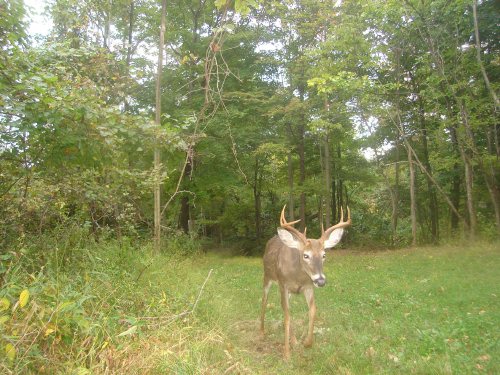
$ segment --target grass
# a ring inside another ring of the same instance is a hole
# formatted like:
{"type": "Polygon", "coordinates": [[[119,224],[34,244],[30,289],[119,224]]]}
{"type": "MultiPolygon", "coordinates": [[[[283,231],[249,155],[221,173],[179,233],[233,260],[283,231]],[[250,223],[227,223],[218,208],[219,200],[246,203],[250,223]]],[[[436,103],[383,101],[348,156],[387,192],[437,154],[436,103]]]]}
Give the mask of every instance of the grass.
{"type": "MultiPolygon", "coordinates": [[[[15,331],[25,331],[31,349],[44,350],[27,355],[21,352],[25,346],[16,344],[17,358],[30,358],[30,364],[5,363],[3,368],[18,369],[17,373],[45,373],[110,374],[357,374],[500,374],[500,302],[500,248],[493,244],[478,244],[468,247],[445,246],[381,252],[331,251],[324,267],[328,281],[326,287],[315,290],[318,310],[313,348],[293,347],[291,361],[282,361],[283,339],[282,314],[277,287],[271,290],[266,318],[267,335],[263,338],[258,334],[262,277],[262,263],[260,258],[232,257],[216,250],[196,257],[166,256],[151,257],[141,250],[102,249],[102,255],[93,257],[93,264],[59,275],[59,294],[67,294],[53,303],[62,322],[47,334],[47,323],[32,329],[34,323],[27,320],[31,310],[42,322],[50,314],[49,303],[40,291],[47,287],[30,285],[31,297],[24,316],[17,310],[3,328],[3,338],[13,339],[15,331]],[[83,302],[71,305],[72,316],[58,313],[67,300],[83,302]],[[72,280],[78,280],[78,287],[70,287],[72,280]],[[31,337],[39,338],[34,345],[31,337]]],[[[298,337],[307,330],[307,309],[303,295],[291,297],[292,322],[298,337]]],[[[26,280],[12,280],[6,284],[14,299],[25,286],[26,280]]]]}
{"type": "MultiPolygon", "coordinates": [[[[498,247],[484,244],[466,248],[446,247],[367,253],[351,251],[335,251],[331,253],[325,266],[328,282],[326,288],[316,289],[318,314],[314,349],[305,349],[300,345],[293,349],[290,363],[282,362],[282,316],[277,287],[271,292],[266,320],[267,336],[261,339],[258,332],[262,272],[261,260],[257,258],[230,258],[213,254],[185,263],[172,272],[171,266],[158,263],[149,276],[170,290],[190,295],[193,301],[210,268],[213,272],[204,290],[197,310],[173,349],[157,356],[150,372],[156,375],[167,372],[180,374],[219,373],[280,374],[284,373],[307,374],[433,374],[500,373],[499,357],[500,297],[500,256],[498,247]],[[164,277],[169,272],[170,281],[164,277]]],[[[300,295],[292,297],[292,322],[298,335],[306,330],[307,312],[304,298],[300,295]]],[[[158,336],[162,342],[162,335],[171,331],[167,329],[158,336]]]]}

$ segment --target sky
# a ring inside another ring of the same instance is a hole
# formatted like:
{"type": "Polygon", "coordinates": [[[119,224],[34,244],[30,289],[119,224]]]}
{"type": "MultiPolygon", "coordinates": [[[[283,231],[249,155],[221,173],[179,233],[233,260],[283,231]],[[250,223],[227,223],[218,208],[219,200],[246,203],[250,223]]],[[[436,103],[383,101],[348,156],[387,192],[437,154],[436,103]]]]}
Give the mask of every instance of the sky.
{"type": "Polygon", "coordinates": [[[28,34],[32,36],[38,35],[47,36],[52,26],[52,23],[48,17],[43,16],[44,9],[47,4],[47,0],[24,0],[28,15],[27,20],[29,23],[28,34]]]}

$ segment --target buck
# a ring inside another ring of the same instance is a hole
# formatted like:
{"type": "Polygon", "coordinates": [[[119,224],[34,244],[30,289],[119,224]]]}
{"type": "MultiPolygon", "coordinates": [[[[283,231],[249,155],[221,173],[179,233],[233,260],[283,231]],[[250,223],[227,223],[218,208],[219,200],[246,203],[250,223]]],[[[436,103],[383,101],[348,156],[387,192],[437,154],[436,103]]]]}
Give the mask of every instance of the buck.
{"type": "Polygon", "coordinates": [[[314,298],[314,287],[323,287],[326,283],[326,279],[323,273],[323,263],[325,259],[325,250],[334,247],[341,240],[345,227],[351,225],[350,210],[347,206],[347,221],[345,221],[342,208],[340,222],[324,231],[322,226],[322,236],[318,239],[307,239],[306,231],[302,232],[292,226],[300,221],[287,222],[285,218],[285,204],[280,217],[280,226],[277,230],[278,234],[268,241],[263,258],[264,268],[264,278],[260,330],[264,336],[264,322],[269,290],[273,282],[277,283],[280,289],[281,303],[284,315],[284,357],[287,361],[290,357],[290,336],[293,346],[298,342],[292,331],[290,323],[289,298],[291,293],[303,293],[309,309],[308,333],[303,343],[305,347],[311,347],[313,343],[313,332],[316,309],[314,298]]]}

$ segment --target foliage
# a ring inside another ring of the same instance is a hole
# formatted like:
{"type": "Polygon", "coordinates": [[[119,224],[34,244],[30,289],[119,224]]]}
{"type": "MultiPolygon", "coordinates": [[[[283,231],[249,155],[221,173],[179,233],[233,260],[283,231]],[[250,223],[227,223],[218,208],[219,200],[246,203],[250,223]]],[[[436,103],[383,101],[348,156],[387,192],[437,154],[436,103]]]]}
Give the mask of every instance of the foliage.
{"type": "MultiPolygon", "coordinates": [[[[435,2],[429,7],[412,2],[366,2],[351,0],[332,6],[329,2],[296,0],[285,3],[248,1],[176,2],[169,4],[166,35],[167,57],[163,76],[161,130],[152,127],[155,77],[154,60],[145,52],[157,45],[158,4],[147,1],[120,2],[115,8],[96,1],[65,1],[54,1],[47,9],[54,25],[49,36],[35,47],[26,34],[21,1],[2,4],[2,49],[0,85],[0,181],[1,245],[5,248],[28,234],[49,232],[64,223],[86,226],[95,238],[114,230],[114,237],[148,235],[152,220],[150,188],[157,175],[162,181],[162,202],[169,202],[163,211],[167,238],[181,228],[188,233],[188,219],[194,232],[188,238],[207,237],[217,241],[243,241],[246,248],[262,248],[264,240],[273,234],[278,210],[292,196],[304,210],[311,233],[318,232],[327,211],[335,221],[342,205],[348,203],[363,229],[347,238],[356,245],[400,246],[411,242],[411,227],[416,219],[420,244],[453,236],[477,216],[478,230],[488,237],[497,236],[490,223],[497,222],[498,170],[498,137],[491,98],[484,85],[473,43],[473,22],[466,2],[435,2]],[[422,164],[416,167],[416,197],[411,197],[407,150],[411,145],[422,164]],[[162,163],[160,170],[153,170],[151,156],[154,140],[161,143],[162,163]],[[214,53],[214,69],[206,92],[206,52],[214,53]],[[443,198],[447,195],[462,219],[460,225],[443,198]],[[410,218],[412,200],[418,207],[416,218],[410,218]],[[468,163],[473,172],[468,181],[464,171],[468,163]],[[213,35],[220,37],[214,47],[213,35]]],[[[483,63],[492,83],[496,86],[498,45],[490,15],[496,8],[489,0],[478,7],[483,63]]]]}

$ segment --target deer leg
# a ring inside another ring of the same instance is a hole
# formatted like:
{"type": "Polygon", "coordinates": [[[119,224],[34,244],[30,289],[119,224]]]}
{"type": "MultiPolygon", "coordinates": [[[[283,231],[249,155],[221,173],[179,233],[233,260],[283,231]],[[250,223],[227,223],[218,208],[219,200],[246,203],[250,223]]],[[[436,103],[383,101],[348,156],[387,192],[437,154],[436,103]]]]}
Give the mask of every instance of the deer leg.
{"type": "Polygon", "coordinates": [[[262,301],[261,314],[261,319],[260,330],[262,335],[264,335],[264,326],[265,314],[267,305],[268,295],[272,282],[266,278],[264,278],[263,293],[262,301]]]}
{"type": "Polygon", "coordinates": [[[311,288],[307,288],[309,289],[304,290],[304,295],[306,299],[307,303],[309,307],[309,316],[308,333],[306,338],[304,341],[304,346],[307,347],[311,347],[313,344],[313,337],[314,323],[316,312],[316,308],[314,298],[314,290],[311,288]]]}
{"type": "Polygon", "coordinates": [[[281,287],[281,303],[284,314],[284,359],[289,361],[290,357],[290,323],[289,300],[289,295],[288,291],[285,287],[281,287]]]}
{"type": "MultiPolygon", "coordinates": [[[[296,336],[295,336],[292,322],[290,320],[290,329],[289,327],[290,335],[290,341],[292,346],[298,345],[297,344],[298,342],[296,336]]],[[[291,293],[288,293],[288,301],[290,301],[291,293]]]]}

